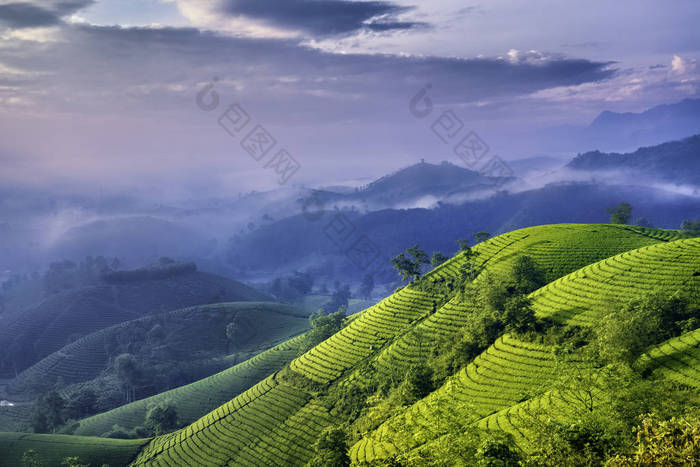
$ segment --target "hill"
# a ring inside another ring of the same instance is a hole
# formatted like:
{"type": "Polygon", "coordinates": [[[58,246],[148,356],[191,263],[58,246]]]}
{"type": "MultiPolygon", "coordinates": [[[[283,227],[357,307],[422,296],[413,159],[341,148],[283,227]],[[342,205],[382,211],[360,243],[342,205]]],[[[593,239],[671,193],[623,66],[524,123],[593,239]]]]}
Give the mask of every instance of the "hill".
{"type": "Polygon", "coordinates": [[[94,285],[71,289],[48,296],[35,306],[8,316],[3,316],[3,325],[0,331],[0,376],[11,377],[78,338],[112,325],[136,319],[146,315],[165,312],[197,305],[239,301],[261,301],[270,300],[267,296],[237,281],[207,273],[195,271],[170,277],[94,285]]]}
{"type": "MultiPolygon", "coordinates": [[[[195,463],[222,462],[226,459],[233,459],[242,464],[257,464],[266,462],[300,465],[310,456],[309,444],[322,432],[324,426],[340,421],[330,408],[315,400],[313,386],[301,384],[288,374],[281,372],[255,386],[218,410],[206,416],[188,428],[154,441],[139,457],[137,464],[146,464],[159,459],[171,464],[184,456],[195,463]],[[280,439],[285,440],[286,450],[277,449],[280,439]],[[250,426],[243,432],[233,428],[242,425],[250,426]],[[233,437],[237,440],[234,444],[223,441],[233,437]],[[301,431],[299,417],[306,421],[301,431]]],[[[341,331],[289,364],[290,370],[317,384],[340,388],[354,381],[376,373],[362,365],[412,328],[425,321],[431,313],[432,303],[442,300],[437,295],[408,288],[403,289],[362,313],[341,331]]],[[[495,253],[517,242],[518,236],[527,238],[527,233],[513,232],[510,238],[495,238],[479,248],[484,250],[485,262],[495,253]],[[493,253],[488,255],[489,246],[493,253]]],[[[592,251],[611,232],[603,227],[599,236],[593,227],[588,235],[579,235],[582,244],[589,242],[592,251]]],[[[632,233],[653,243],[665,237],[674,238],[674,233],[655,231],[646,232],[642,229],[641,235],[632,233]]],[[[433,275],[451,275],[461,258],[457,257],[434,271],[433,275]]],[[[563,243],[562,256],[568,260],[577,245],[563,243]]],[[[455,332],[460,326],[459,322],[454,325],[455,332]]]]}
{"type": "MultiPolygon", "coordinates": [[[[437,390],[390,420],[373,433],[353,446],[351,452],[355,461],[368,461],[389,456],[400,450],[415,448],[424,427],[431,426],[442,413],[452,410],[465,410],[459,404],[469,404],[469,415],[465,414],[464,424],[475,423],[485,428],[498,427],[517,435],[518,431],[508,418],[516,418],[513,411],[521,410],[533,396],[553,386],[559,367],[554,346],[533,344],[505,335],[497,341],[437,390]]],[[[680,290],[696,290],[700,285],[700,239],[687,239],[652,245],[625,252],[582,268],[537,290],[530,295],[536,312],[569,324],[595,325],[606,312],[648,292],[661,289],[670,293],[680,290]]],[[[688,340],[681,352],[698,345],[691,336],[684,336],[663,345],[659,349],[671,349],[688,340]]],[[[691,373],[697,361],[685,361],[691,373]]],[[[658,358],[660,350],[652,350],[650,354],[658,358]]]]}
{"type": "Polygon", "coordinates": [[[686,99],[677,103],[660,105],[639,113],[628,112],[624,113],[605,111],[598,115],[584,131],[583,136],[592,145],[601,145],[623,148],[637,147],[686,137],[697,133],[700,128],[700,99],[686,99]]]}
{"type": "Polygon", "coordinates": [[[177,376],[193,378],[191,366],[201,366],[205,368],[221,357],[226,357],[226,361],[246,360],[250,355],[308,329],[308,313],[303,310],[282,304],[259,302],[236,302],[194,307],[145,317],[110,327],[84,337],[55,352],[21,373],[7,384],[5,391],[12,400],[32,398],[37,394],[54,389],[63,389],[72,384],[86,382],[98,377],[110,376],[110,366],[118,355],[128,353],[132,355],[164,384],[173,385],[170,380],[175,377],[166,370],[172,366],[178,366],[177,376]],[[226,326],[233,321],[240,327],[239,336],[234,343],[226,336],[226,326]]]}
{"type": "MultiPolygon", "coordinates": [[[[610,221],[606,209],[625,201],[632,204],[634,219],[644,218],[654,226],[665,228],[678,228],[683,220],[700,211],[700,200],[695,197],[680,195],[644,186],[619,186],[590,183],[559,183],[517,193],[499,193],[487,198],[454,205],[445,204],[432,209],[388,209],[364,214],[348,210],[343,212],[346,220],[352,224],[357,235],[366,235],[376,246],[380,253],[375,261],[379,272],[377,282],[392,283],[397,275],[390,267],[390,259],[403,250],[417,243],[428,252],[439,251],[448,255],[456,251],[455,238],[472,238],[475,233],[483,230],[495,235],[534,225],[574,222],[579,223],[604,223],[610,221]]],[[[228,248],[227,259],[243,278],[247,274],[254,276],[272,270],[305,270],[318,271],[317,276],[327,275],[329,269],[347,280],[361,280],[364,272],[344,256],[344,250],[336,245],[325,231],[336,215],[329,211],[315,223],[300,215],[277,221],[239,238],[228,248]]]]}
{"type": "Polygon", "coordinates": [[[142,425],[148,409],[164,401],[175,405],[178,415],[178,420],[181,425],[188,425],[207,413],[224,404],[234,397],[281,368],[298,355],[300,336],[286,341],[228,369],[193,383],[164,392],[82,420],[73,434],[83,436],[100,436],[111,430],[116,425],[128,431],[142,425]]]}
{"type": "Polygon", "coordinates": [[[20,433],[0,433],[0,465],[7,466],[18,466],[25,452],[39,445],[48,446],[46,450],[37,451],[37,457],[41,465],[60,465],[60,461],[66,457],[76,456],[90,465],[108,465],[119,466],[127,465],[137,454],[139,450],[149,440],[122,440],[61,435],[43,435],[20,433]]]}
{"type": "Polygon", "coordinates": [[[578,155],[566,166],[571,169],[594,172],[616,171],[619,177],[626,179],[630,177],[643,177],[649,180],[678,184],[685,184],[700,186],[700,136],[696,135],[681,140],[669,142],[654,146],[640,148],[631,153],[603,153],[599,151],[593,151],[578,155]]]}
{"type": "MultiPolygon", "coordinates": [[[[321,466],[330,456],[350,454],[354,462],[389,460],[395,453],[410,465],[431,465],[462,454],[466,464],[483,455],[480,439],[510,453],[516,442],[524,454],[532,452],[532,427],[520,427],[531,410],[543,411],[567,427],[576,404],[570,393],[579,387],[564,378],[572,368],[589,375],[609,374],[608,366],[601,367],[583,350],[599,348],[598,328],[607,329],[609,307],[619,296],[618,310],[639,310],[627,299],[645,297],[648,290],[657,293],[660,300],[700,288],[700,239],[686,238],[678,232],[627,226],[566,224],[534,227],[498,236],[452,258],[423,277],[348,320],[342,329],[285,366],[183,429],[153,439],[137,456],[134,465],[304,465],[310,460],[321,466]],[[527,297],[520,294],[524,284],[537,289],[527,297]],[[499,433],[512,433],[512,438],[495,437],[499,433]]],[[[639,382],[636,397],[658,390],[658,399],[691,401],[696,391],[667,387],[657,377],[669,366],[676,375],[695,377],[696,334],[677,334],[700,318],[697,296],[688,304],[691,321],[658,322],[672,331],[672,338],[653,347],[640,359],[648,370],[622,377],[639,382]]],[[[619,402],[607,403],[628,388],[619,384],[596,390],[596,411],[615,410],[619,402]]],[[[640,407],[624,406],[625,414],[630,434],[640,407]]],[[[599,425],[586,425],[586,429],[606,430],[599,425]]],[[[635,441],[625,438],[628,448],[635,441]]],[[[630,334],[624,326],[618,332],[630,334]]]]}

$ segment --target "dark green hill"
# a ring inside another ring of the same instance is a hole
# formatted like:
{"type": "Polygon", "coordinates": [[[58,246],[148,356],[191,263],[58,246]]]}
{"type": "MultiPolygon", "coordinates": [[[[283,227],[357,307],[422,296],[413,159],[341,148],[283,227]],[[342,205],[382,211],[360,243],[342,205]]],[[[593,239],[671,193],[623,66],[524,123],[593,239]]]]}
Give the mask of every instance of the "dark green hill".
{"type": "Polygon", "coordinates": [[[0,334],[0,376],[11,377],[45,357],[81,337],[101,329],[150,314],[160,313],[197,305],[238,301],[261,301],[270,300],[267,296],[237,281],[207,273],[194,271],[169,277],[132,281],[117,282],[73,289],[51,295],[33,307],[4,318],[0,334]]]}
{"type": "MultiPolygon", "coordinates": [[[[277,303],[237,302],[202,306],[149,316],[110,327],[84,337],[50,355],[9,381],[5,389],[5,396],[12,401],[29,401],[43,393],[57,389],[69,399],[88,389],[99,395],[94,407],[85,408],[86,412],[104,411],[126,402],[114,365],[115,359],[124,353],[133,356],[138,365],[140,374],[134,396],[140,398],[160,393],[205,377],[248,359],[262,351],[308,329],[308,313],[300,309],[277,303]],[[238,328],[238,335],[233,342],[226,336],[226,326],[234,321],[238,328]]],[[[26,415],[15,410],[7,410],[6,417],[26,415]]],[[[16,421],[14,429],[18,431],[23,421],[21,416],[16,421]]],[[[9,420],[0,420],[0,427],[12,426],[9,420]]],[[[263,374],[255,373],[261,379],[268,366],[262,365],[263,374]]],[[[0,408],[0,419],[5,411],[0,408]]],[[[145,414],[140,414],[140,425],[145,414]]],[[[94,435],[101,435],[106,429],[94,435]]]]}
{"type": "Polygon", "coordinates": [[[580,154],[566,166],[572,169],[595,172],[612,171],[621,171],[627,176],[639,176],[643,175],[651,179],[677,184],[700,185],[700,134],[677,141],[673,141],[650,147],[642,147],[634,152],[621,154],[617,153],[603,153],[599,151],[594,151],[580,154]]]}

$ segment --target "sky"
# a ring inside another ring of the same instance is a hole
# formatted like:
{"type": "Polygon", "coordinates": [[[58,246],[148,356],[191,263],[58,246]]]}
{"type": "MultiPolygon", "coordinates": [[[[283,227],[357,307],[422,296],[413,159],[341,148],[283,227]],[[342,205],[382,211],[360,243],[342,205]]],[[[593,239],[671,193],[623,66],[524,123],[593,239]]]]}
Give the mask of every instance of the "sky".
{"type": "Polygon", "coordinates": [[[476,132],[492,151],[509,160],[541,154],[528,136],[550,126],[585,125],[603,110],[638,112],[653,106],[698,97],[700,45],[700,4],[695,0],[576,1],[550,0],[433,1],[275,0],[0,0],[0,184],[30,189],[99,190],[185,198],[229,195],[287,184],[314,185],[365,180],[420,160],[457,162],[449,147],[430,130],[437,117],[448,111],[459,117],[463,129],[476,132]],[[411,103],[430,104],[431,114],[424,117],[411,103]],[[251,149],[261,136],[273,144],[251,149]],[[290,170],[279,173],[282,161],[290,170]]]}

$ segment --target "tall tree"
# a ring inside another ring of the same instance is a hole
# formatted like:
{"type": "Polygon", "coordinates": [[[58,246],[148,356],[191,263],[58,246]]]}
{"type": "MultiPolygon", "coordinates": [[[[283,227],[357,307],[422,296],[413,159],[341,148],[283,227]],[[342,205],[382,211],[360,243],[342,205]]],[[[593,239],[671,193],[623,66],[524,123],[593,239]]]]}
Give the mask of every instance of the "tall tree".
{"type": "Polygon", "coordinates": [[[430,261],[431,267],[435,268],[436,267],[440,265],[449,259],[449,258],[441,253],[442,252],[434,251],[430,261]]]}
{"type": "Polygon", "coordinates": [[[628,203],[622,202],[613,208],[609,208],[605,211],[610,215],[610,222],[613,224],[629,224],[632,217],[632,206],[628,203]]]}
{"type": "Polygon", "coordinates": [[[477,243],[481,243],[491,238],[491,234],[482,230],[474,235],[476,242],[477,243]]]}
{"type": "Polygon", "coordinates": [[[402,280],[416,280],[420,277],[422,270],[422,265],[430,262],[429,258],[426,252],[420,249],[417,244],[406,250],[406,253],[401,253],[391,260],[393,267],[398,271],[401,276],[402,280]]]}

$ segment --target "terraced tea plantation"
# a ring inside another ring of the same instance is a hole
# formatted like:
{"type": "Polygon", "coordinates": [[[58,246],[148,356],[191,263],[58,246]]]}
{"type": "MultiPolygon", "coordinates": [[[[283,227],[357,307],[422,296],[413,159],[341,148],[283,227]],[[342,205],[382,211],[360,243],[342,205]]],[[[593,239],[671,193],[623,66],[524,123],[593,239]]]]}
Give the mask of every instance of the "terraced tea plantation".
{"type": "Polygon", "coordinates": [[[560,279],[538,290],[531,295],[536,312],[562,322],[583,325],[594,325],[597,320],[613,307],[623,304],[634,298],[659,289],[671,291],[695,289],[700,286],[700,267],[697,254],[700,247],[700,239],[693,238],[636,249],[590,265],[560,279]]]}
{"type": "Polygon", "coordinates": [[[279,370],[297,356],[299,342],[303,335],[292,339],[259,354],[252,358],[214,375],[196,382],[167,391],[85,419],[81,420],[74,434],[85,436],[99,436],[111,430],[114,424],[129,430],[142,425],[148,410],[162,402],[168,402],[176,406],[179,422],[185,424],[192,423],[205,414],[215,409],[249,388],[265,377],[279,370]]]}
{"type": "MultiPolygon", "coordinates": [[[[569,394],[555,385],[566,365],[593,369],[578,347],[565,351],[557,344],[545,344],[545,331],[561,329],[547,339],[567,339],[581,335],[585,346],[592,332],[588,332],[605,314],[646,293],[700,292],[700,238],[689,238],[680,232],[618,225],[561,224],[526,228],[498,236],[474,247],[477,275],[474,286],[485,286],[510,274],[517,259],[528,255],[543,274],[546,285],[529,295],[533,325],[521,334],[504,327],[436,385],[415,399],[397,399],[409,387],[410,376],[437,355],[439,341],[456,342],[467,332],[471,317],[481,312],[481,302],[468,294],[434,292],[424,285],[460,277],[468,261],[461,253],[427,274],[418,283],[405,287],[349,319],[341,330],[304,353],[297,355],[298,337],[207,379],[80,421],[76,435],[100,435],[116,424],[130,428],[141,422],[149,406],[168,399],[175,404],[186,427],[151,440],[123,441],[104,440],[103,448],[95,438],[68,437],[76,446],[74,454],[116,465],[198,466],[203,465],[305,465],[311,458],[320,463],[316,446],[336,446],[326,437],[345,429],[347,449],[342,452],[355,464],[388,461],[392,456],[429,450],[456,429],[476,429],[481,434],[508,432],[524,452],[531,452],[529,426],[522,426],[527,414],[537,410],[564,421],[573,403],[569,394]],[[378,394],[406,402],[382,410],[378,394]],[[403,381],[387,383],[386,375],[398,375],[403,381]]],[[[694,329],[646,349],[636,363],[646,374],[679,383],[681,388],[700,388],[700,331],[694,329]]],[[[51,437],[30,436],[17,445],[22,434],[0,436],[0,451],[14,443],[5,461],[17,461],[20,449],[51,453],[51,437]]]]}
{"type": "Polygon", "coordinates": [[[478,420],[483,417],[518,403],[525,397],[533,397],[555,374],[557,366],[552,347],[522,342],[508,335],[504,335],[469,365],[460,371],[443,386],[425,399],[411,406],[403,414],[396,416],[376,430],[371,437],[363,439],[350,449],[351,459],[356,462],[372,462],[379,453],[391,454],[399,448],[405,450],[415,447],[415,438],[394,436],[397,426],[412,426],[418,431],[425,425],[438,423],[439,415],[430,412],[436,400],[444,407],[445,401],[468,408],[468,412],[463,415],[465,422],[478,420]]]}

